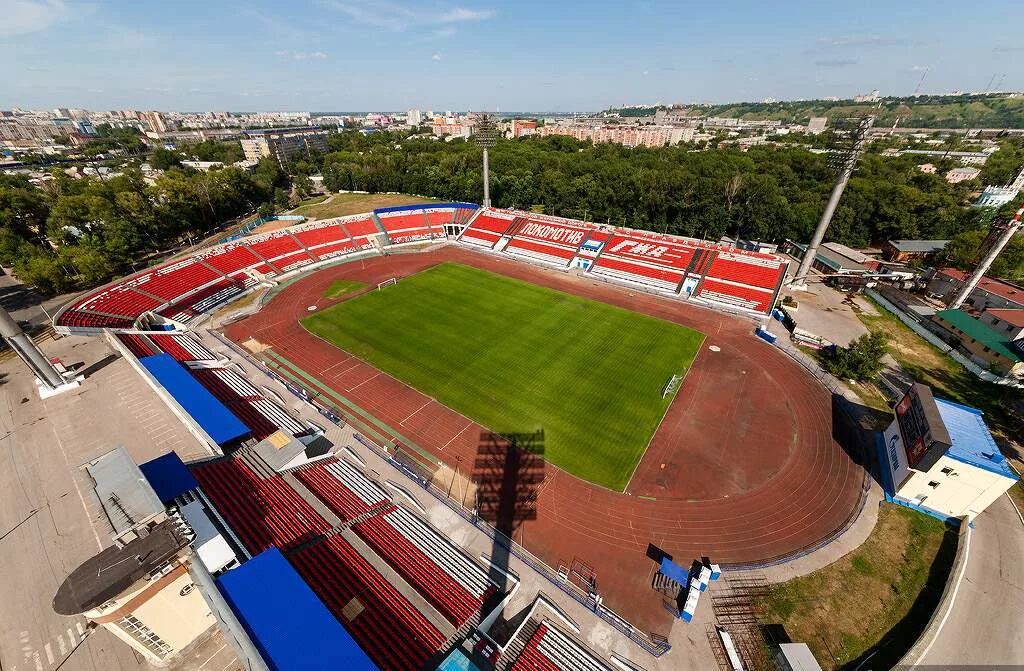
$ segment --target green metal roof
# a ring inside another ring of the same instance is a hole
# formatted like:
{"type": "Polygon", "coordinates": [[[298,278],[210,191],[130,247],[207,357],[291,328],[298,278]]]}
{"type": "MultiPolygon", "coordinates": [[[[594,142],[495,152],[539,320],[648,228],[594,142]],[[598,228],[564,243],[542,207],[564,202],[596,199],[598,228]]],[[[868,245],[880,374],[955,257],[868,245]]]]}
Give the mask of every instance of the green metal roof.
{"type": "Polygon", "coordinates": [[[1012,361],[1017,362],[1021,361],[1021,357],[1008,347],[1009,343],[1005,340],[1003,335],[961,310],[952,309],[935,312],[936,316],[988,348],[992,351],[1012,361]]]}

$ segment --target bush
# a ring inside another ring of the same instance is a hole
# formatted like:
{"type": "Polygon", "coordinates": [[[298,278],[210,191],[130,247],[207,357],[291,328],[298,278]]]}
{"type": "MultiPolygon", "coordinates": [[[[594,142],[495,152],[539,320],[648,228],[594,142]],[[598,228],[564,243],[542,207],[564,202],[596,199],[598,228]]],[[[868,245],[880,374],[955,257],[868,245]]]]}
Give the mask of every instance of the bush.
{"type": "Polygon", "coordinates": [[[833,353],[825,361],[827,370],[839,379],[850,379],[861,382],[874,378],[881,370],[883,366],[882,359],[887,351],[888,336],[881,332],[873,332],[861,336],[852,342],[846,347],[836,347],[833,353]]]}

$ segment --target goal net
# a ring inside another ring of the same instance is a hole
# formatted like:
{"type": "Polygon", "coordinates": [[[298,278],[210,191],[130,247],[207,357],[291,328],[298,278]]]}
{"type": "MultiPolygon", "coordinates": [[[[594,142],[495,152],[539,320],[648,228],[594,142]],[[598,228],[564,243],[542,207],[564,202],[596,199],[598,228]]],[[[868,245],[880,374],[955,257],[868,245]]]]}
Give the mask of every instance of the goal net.
{"type": "Polygon", "coordinates": [[[377,287],[378,291],[385,287],[397,284],[397,278],[391,278],[379,283],[378,283],[377,287]]]}
{"type": "Polygon", "coordinates": [[[673,375],[666,384],[662,392],[662,399],[676,392],[678,389],[682,380],[681,376],[677,375],[673,375]]]}

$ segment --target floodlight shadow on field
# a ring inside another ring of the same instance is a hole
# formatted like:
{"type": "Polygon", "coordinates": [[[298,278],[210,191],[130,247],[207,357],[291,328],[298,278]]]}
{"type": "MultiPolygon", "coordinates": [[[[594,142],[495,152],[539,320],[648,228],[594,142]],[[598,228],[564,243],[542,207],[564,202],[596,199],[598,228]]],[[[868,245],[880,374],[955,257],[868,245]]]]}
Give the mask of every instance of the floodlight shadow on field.
{"type": "MultiPolygon", "coordinates": [[[[537,518],[536,499],[545,478],[544,441],[544,429],[528,433],[509,433],[481,432],[472,469],[472,479],[476,485],[476,513],[511,541],[516,531],[525,522],[537,518]]],[[[493,544],[491,577],[504,592],[507,587],[507,572],[509,564],[509,549],[499,535],[493,544]]]]}

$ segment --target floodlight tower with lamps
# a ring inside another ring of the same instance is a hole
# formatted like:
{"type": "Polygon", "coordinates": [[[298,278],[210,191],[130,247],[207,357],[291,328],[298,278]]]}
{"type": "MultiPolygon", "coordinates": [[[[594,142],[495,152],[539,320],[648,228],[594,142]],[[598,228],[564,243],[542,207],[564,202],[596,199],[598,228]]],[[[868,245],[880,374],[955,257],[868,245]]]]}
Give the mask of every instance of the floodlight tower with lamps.
{"type": "Polygon", "coordinates": [[[980,261],[970,277],[949,306],[952,310],[960,308],[976,287],[994,261],[1016,233],[1020,230],[1024,213],[1024,202],[1016,213],[1008,222],[994,225],[979,250],[980,261]]]}
{"type": "Polygon", "coordinates": [[[874,123],[874,114],[858,119],[856,127],[851,130],[847,142],[834,148],[830,162],[838,169],[838,176],[826,206],[794,277],[789,286],[793,290],[806,290],[808,276],[815,257],[847,184],[855,168],[863,149],[867,132],[874,123]]]}
{"type": "Polygon", "coordinates": [[[489,149],[493,147],[496,143],[498,135],[498,130],[497,125],[492,115],[485,113],[481,115],[476,127],[474,134],[477,144],[481,146],[483,150],[483,200],[482,205],[485,207],[491,207],[489,184],[489,149]]]}

